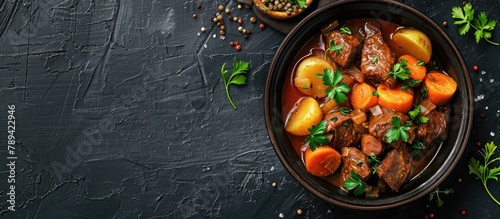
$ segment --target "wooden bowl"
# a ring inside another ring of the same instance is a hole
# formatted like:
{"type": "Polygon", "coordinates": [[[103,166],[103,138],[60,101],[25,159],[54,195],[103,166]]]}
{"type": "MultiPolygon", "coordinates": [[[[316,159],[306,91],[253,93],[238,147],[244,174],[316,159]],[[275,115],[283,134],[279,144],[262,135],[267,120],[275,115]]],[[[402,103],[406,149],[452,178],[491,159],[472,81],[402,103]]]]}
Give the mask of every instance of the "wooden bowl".
{"type": "Polygon", "coordinates": [[[263,3],[263,0],[253,0],[254,5],[256,6],[259,11],[265,14],[274,19],[283,20],[289,19],[295,17],[305,11],[312,4],[313,0],[306,0],[306,3],[308,7],[304,8],[300,8],[297,12],[292,12],[289,16],[286,12],[278,11],[271,10],[267,5],[263,3]]]}

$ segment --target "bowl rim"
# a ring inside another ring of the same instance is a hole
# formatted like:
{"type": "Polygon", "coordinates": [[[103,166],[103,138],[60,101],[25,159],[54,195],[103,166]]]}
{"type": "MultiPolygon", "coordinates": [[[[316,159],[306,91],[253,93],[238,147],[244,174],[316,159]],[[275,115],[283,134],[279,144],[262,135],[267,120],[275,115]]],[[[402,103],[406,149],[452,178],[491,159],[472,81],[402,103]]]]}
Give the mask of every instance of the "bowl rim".
{"type": "Polygon", "coordinates": [[[271,63],[267,77],[265,91],[264,105],[266,125],[270,140],[277,155],[287,171],[306,189],[322,199],[336,205],[347,208],[359,210],[381,210],[399,207],[419,199],[433,190],[446,179],[458,163],[462,156],[470,136],[470,131],[472,127],[473,113],[473,107],[472,84],[465,62],[455,43],[443,29],[433,20],[418,10],[400,2],[389,0],[345,0],[330,3],[314,11],[299,22],[285,38],[279,47],[271,63]],[[293,37],[311,20],[316,17],[335,7],[344,7],[351,4],[366,4],[364,3],[390,4],[418,17],[421,19],[439,34],[448,45],[447,45],[459,62],[460,69],[456,71],[458,77],[463,77],[465,85],[465,94],[463,102],[468,109],[464,109],[465,111],[464,116],[459,123],[463,134],[462,138],[455,141],[454,145],[459,146],[458,149],[454,148],[453,150],[458,150],[446,169],[440,168],[436,171],[443,173],[431,185],[426,188],[421,188],[418,186],[409,191],[418,190],[416,194],[401,201],[382,205],[359,205],[343,202],[323,193],[309,184],[304,180],[300,178],[299,174],[292,167],[290,162],[279,148],[277,138],[273,130],[272,123],[271,95],[272,90],[270,90],[273,77],[276,73],[273,72],[277,65],[277,61],[284,51],[286,45],[288,45],[293,37]]]}

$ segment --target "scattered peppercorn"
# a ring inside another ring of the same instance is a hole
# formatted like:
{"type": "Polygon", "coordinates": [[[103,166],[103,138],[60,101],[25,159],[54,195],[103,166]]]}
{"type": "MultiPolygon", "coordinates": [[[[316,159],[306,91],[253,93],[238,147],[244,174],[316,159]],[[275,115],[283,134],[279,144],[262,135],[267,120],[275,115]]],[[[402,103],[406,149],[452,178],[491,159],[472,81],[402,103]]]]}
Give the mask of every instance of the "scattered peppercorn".
{"type": "Polygon", "coordinates": [[[232,41],[229,43],[232,48],[234,46],[234,42],[232,41]]]}
{"type": "Polygon", "coordinates": [[[457,180],[459,183],[462,182],[462,178],[458,178],[458,180],[457,180]]]}
{"type": "Polygon", "coordinates": [[[245,4],[245,8],[248,9],[250,8],[250,5],[249,4],[245,4]]]}
{"type": "Polygon", "coordinates": [[[432,218],[434,218],[434,213],[429,213],[429,217],[432,218]]]}
{"type": "Polygon", "coordinates": [[[256,18],[255,17],[251,17],[250,20],[251,23],[255,23],[256,22],[256,18]]]}
{"type": "Polygon", "coordinates": [[[225,35],[225,31],[221,29],[220,32],[219,30],[220,35],[225,35]]]}
{"type": "Polygon", "coordinates": [[[220,28],[221,30],[225,30],[225,26],[223,25],[221,25],[220,28]]]}
{"type": "Polygon", "coordinates": [[[206,30],[206,28],[205,27],[201,27],[201,32],[205,32],[206,30]]]}
{"type": "Polygon", "coordinates": [[[232,11],[228,8],[225,8],[225,13],[228,14],[232,11]]]}
{"type": "Polygon", "coordinates": [[[242,7],[240,3],[237,7],[238,9],[242,9],[242,7]]]}
{"type": "Polygon", "coordinates": [[[218,21],[221,21],[223,19],[222,15],[218,15],[217,18],[218,21]]]}
{"type": "Polygon", "coordinates": [[[461,215],[466,215],[466,210],[461,210],[460,214],[461,212],[461,215]]]}
{"type": "Polygon", "coordinates": [[[213,20],[212,18],[213,22],[216,22],[214,23],[218,22],[217,18],[213,18],[213,20]]]}
{"type": "Polygon", "coordinates": [[[201,3],[197,3],[196,7],[199,9],[202,7],[201,3]]]}
{"type": "Polygon", "coordinates": [[[467,1],[462,1],[462,6],[465,6],[467,3],[467,1]]]}
{"type": "Polygon", "coordinates": [[[238,27],[238,31],[242,32],[243,28],[244,27],[239,26],[241,27],[238,27]]]}
{"type": "Polygon", "coordinates": [[[277,185],[274,181],[272,184],[272,187],[276,187],[277,185]]]}
{"type": "Polygon", "coordinates": [[[446,27],[447,26],[447,22],[445,21],[443,21],[443,26],[446,27]]]}
{"type": "Polygon", "coordinates": [[[218,8],[219,11],[224,11],[224,6],[223,5],[219,5],[218,8]]]}
{"type": "Polygon", "coordinates": [[[235,47],[236,50],[239,51],[242,49],[241,46],[242,45],[237,44],[235,47]]]}
{"type": "Polygon", "coordinates": [[[262,22],[259,26],[260,29],[264,29],[265,27],[265,26],[262,22]]]}
{"type": "Polygon", "coordinates": [[[476,65],[474,65],[473,68],[474,71],[478,71],[478,66],[476,65]]]}
{"type": "Polygon", "coordinates": [[[243,33],[243,35],[242,35],[244,39],[248,39],[249,35],[248,33],[243,33]]]}
{"type": "Polygon", "coordinates": [[[238,17],[235,16],[234,18],[233,16],[233,20],[234,22],[238,21],[238,17]]]}
{"type": "Polygon", "coordinates": [[[476,144],[476,146],[480,147],[481,146],[481,142],[479,141],[477,141],[476,144]]]}
{"type": "Polygon", "coordinates": [[[298,209],[297,212],[298,215],[302,215],[303,212],[302,209],[298,209]]]}
{"type": "Polygon", "coordinates": [[[239,17],[238,21],[237,21],[239,25],[243,24],[243,20],[240,18],[239,17]]]}
{"type": "Polygon", "coordinates": [[[239,42],[238,41],[234,41],[234,45],[239,45],[239,42]]]}
{"type": "Polygon", "coordinates": [[[197,18],[197,14],[193,14],[193,18],[196,19],[197,18]]]}
{"type": "Polygon", "coordinates": [[[484,113],[480,113],[480,117],[483,118],[485,118],[485,114],[484,113]]]}

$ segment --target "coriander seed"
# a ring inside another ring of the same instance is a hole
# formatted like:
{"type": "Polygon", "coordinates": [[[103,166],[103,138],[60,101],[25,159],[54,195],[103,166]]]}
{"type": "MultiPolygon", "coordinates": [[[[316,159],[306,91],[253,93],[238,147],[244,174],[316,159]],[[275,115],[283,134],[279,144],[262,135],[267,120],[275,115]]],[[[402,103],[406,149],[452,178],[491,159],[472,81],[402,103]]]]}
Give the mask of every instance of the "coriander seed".
{"type": "Polygon", "coordinates": [[[218,15],[217,18],[218,21],[221,21],[223,19],[222,15],[218,15]]]}
{"type": "Polygon", "coordinates": [[[197,3],[196,6],[199,10],[202,6],[201,3],[197,3]]]}
{"type": "Polygon", "coordinates": [[[219,32],[220,35],[224,35],[225,33],[225,31],[221,29],[219,32]]]}
{"type": "Polygon", "coordinates": [[[242,7],[240,3],[237,7],[238,9],[242,9],[242,7]]]}
{"type": "Polygon", "coordinates": [[[239,26],[241,27],[238,27],[238,31],[242,32],[243,28],[244,27],[239,26]]]}
{"type": "Polygon", "coordinates": [[[225,8],[225,13],[228,14],[232,11],[228,8],[225,8]]]}
{"type": "Polygon", "coordinates": [[[297,212],[298,215],[302,215],[303,212],[302,209],[298,209],[297,212]]]}
{"type": "Polygon", "coordinates": [[[251,17],[250,20],[251,23],[255,23],[256,22],[256,18],[255,17],[251,17]]]}
{"type": "Polygon", "coordinates": [[[223,5],[219,5],[218,8],[219,11],[224,11],[224,6],[223,5]]]}
{"type": "Polygon", "coordinates": [[[201,27],[200,31],[201,29],[201,32],[205,32],[206,30],[206,28],[205,27],[201,27]]]}
{"type": "Polygon", "coordinates": [[[234,22],[238,21],[238,17],[235,16],[234,18],[233,16],[233,20],[234,22]]]}

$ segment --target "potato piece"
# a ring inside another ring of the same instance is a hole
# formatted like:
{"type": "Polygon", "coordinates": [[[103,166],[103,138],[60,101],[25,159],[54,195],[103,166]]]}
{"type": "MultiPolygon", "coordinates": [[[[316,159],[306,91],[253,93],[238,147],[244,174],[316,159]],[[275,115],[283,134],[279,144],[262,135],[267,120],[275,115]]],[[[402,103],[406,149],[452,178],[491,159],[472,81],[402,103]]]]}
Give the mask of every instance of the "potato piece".
{"type": "Polygon", "coordinates": [[[402,28],[397,31],[392,37],[392,39],[395,45],[394,49],[396,53],[403,55],[407,54],[413,56],[419,60],[421,60],[427,63],[430,61],[432,53],[432,47],[430,39],[422,32],[416,29],[408,28],[402,28]]]}
{"type": "Polygon", "coordinates": [[[311,56],[301,61],[296,70],[294,81],[295,85],[300,92],[305,95],[309,95],[316,98],[322,98],[327,96],[325,90],[329,87],[323,84],[323,80],[317,77],[317,74],[323,74],[326,67],[332,70],[337,70],[334,66],[328,62],[315,56],[311,56]],[[307,79],[311,86],[303,86],[307,84],[307,79]]]}
{"type": "Polygon", "coordinates": [[[318,102],[314,98],[310,97],[306,97],[299,100],[297,107],[292,110],[289,114],[285,126],[285,130],[289,133],[298,136],[305,136],[310,134],[308,129],[319,122],[323,119],[323,113],[318,102]]]}

